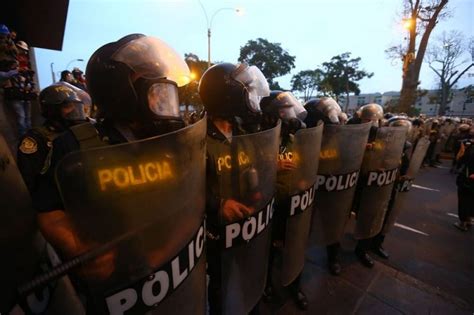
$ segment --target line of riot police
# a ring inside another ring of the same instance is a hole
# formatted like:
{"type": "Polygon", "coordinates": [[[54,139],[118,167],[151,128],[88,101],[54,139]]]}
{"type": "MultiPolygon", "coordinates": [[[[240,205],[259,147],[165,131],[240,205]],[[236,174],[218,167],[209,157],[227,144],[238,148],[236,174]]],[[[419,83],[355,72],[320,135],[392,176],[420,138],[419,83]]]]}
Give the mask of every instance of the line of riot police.
{"type": "Polygon", "coordinates": [[[318,245],[327,246],[329,270],[336,275],[341,272],[338,256],[339,245],[352,211],[356,211],[356,254],[365,266],[373,266],[368,250],[387,258],[381,242],[398,214],[394,208],[395,192],[411,166],[409,146],[405,139],[411,125],[407,119],[398,116],[382,127],[382,108],[374,103],[362,107],[357,123],[348,122],[338,103],[329,97],[310,101],[303,106],[290,92],[270,91],[265,77],[257,67],[244,64],[223,63],[212,66],[202,76],[198,90],[206,112],[187,125],[179,113],[178,88],[190,82],[190,70],[176,52],[161,40],[140,34],[133,34],[98,48],[88,62],[86,76],[92,100],[99,110],[96,122],[86,118],[82,109],[84,102],[73,88],[66,85],[52,85],[41,93],[41,104],[46,121],[43,131],[33,130],[22,139],[18,153],[18,163],[26,188],[4,141],[0,143],[3,172],[1,177],[2,229],[1,248],[11,259],[2,269],[0,312],[8,314],[21,309],[24,313],[87,314],[206,314],[206,295],[210,314],[238,314],[257,313],[260,297],[270,302],[276,299],[278,289],[288,290],[299,308],[306,309],[309,303],[301,288],[301,276],[308,247],[318,245]],[[47,249],[46,241],[52,246],[60,261],[47,249]]]}

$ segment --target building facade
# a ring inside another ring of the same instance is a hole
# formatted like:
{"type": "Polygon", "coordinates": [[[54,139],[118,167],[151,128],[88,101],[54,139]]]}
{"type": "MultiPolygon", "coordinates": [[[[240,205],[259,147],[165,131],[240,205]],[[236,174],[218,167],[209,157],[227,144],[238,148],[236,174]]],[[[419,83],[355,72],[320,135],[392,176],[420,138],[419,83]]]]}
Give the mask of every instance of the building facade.
{"type": "MultiPolygon", "coordinates": [[[[446,116],[474,117],[474,85],[470,85],[463,88],[457,89],[453,89],[451,97],[446,109],[446,116]]],[[[376,103],[381,105],[385,108],[398,105],[400,97],[400,92],[396,91],[391,91],[383,93],[373,93],[354,95],[349,95],[349,105],[347,109],[347,113],[352,114],[356,111],[363,105],[370,103],[376,103]]],[[[420,113],[429,116],[436,116],[440,107],[439,100],[439,90],[425,90],[425,93],[416,100],[415,107],[420,113]]],[[[342,95],[339,99],[339,103],[344,110],[346,107],[346,97],[342,95]]]]}

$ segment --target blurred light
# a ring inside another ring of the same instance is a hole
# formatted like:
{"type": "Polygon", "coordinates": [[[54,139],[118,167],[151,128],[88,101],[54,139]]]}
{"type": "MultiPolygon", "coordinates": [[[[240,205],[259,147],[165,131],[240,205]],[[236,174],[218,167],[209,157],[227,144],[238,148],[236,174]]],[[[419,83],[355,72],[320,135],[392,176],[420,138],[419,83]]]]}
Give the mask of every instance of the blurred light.
{"type": "Polygon", "coordinates": [[[244,9],[242,8],[235,8],[235,10],[238,16],[243,16],[245,13],[244,9]]]}
{"type": "Polygon", "coordinates": [[[403,21],[403,27],[408,30],[410,30],[412,27],[413,26],[412,19],[407,18],[409,19],[405,19],[401,20],[403,21]]]}
{"type": "Polygon", "coordinates": [[[191,80],[195,80],[197,77],[196,73],[192,72],[190,74],[190,78],[191,80]]]}

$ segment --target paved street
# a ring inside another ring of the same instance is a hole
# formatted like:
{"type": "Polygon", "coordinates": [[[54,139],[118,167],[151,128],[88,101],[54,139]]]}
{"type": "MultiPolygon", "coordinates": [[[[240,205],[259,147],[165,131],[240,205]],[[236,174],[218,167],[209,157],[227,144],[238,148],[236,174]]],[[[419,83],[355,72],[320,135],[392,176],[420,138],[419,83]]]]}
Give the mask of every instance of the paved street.
{"type": "MultiPolygon", "coordinates": [[[[389,260],[378,260],[373,270],[365,268],[358,262],[353,254],[355,243],[351,236],[349,225],[343,244],[344,251],[342,257],[343,273],[338,277],[332,276],[326,270],[325,250],[318,248],[311,248],[307,254],[307,261],[304,272],[303,289],[310,301],[309,314],[474,314],[474,229],[466,233],[457,230],[451,224],[457,220],[457,202],[455,176],[449,173],[449,163],[446,161],[441,169],[430,168],[422,169],[410,192],[400,194],[399,206],[404,207],[396,225],[387,237],[385,247],[391,255],[389,260]]],[[[262,305],[261,309],[266,313],[287,314],[297,314],[301,313],[287,296],[284,305],[262,305]]]]}

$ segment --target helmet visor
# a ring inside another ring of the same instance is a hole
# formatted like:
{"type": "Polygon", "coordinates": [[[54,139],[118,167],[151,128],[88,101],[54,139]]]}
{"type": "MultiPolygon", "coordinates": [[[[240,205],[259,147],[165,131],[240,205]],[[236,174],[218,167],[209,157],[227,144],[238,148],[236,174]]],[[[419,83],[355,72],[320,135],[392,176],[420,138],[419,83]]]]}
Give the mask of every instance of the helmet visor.
{"type": "Polygon", "coordinates": [[[294,96],[291,92],[284,92],[280,93],[274,101],[278,103],[280,108],[279,110],[280,118],[284,120],[292,118],[297,118],[303,120],[306,118],[307,112],[305,108],[301,104],[294,96]]]}
{"type": "Polygon", "coordinates": [[[61,107],[61,111],[64,118],[65,119],[69,121],[81,121],[86,120],[86,114],[84,108],[84,104],[81,102],[72,101],[64,103],[61,107]]]}
{"type": "Polygon", "coordinates": [[[154,83],[148,90],[148,105],[151,111],[155,114],[160,117],[166,117],[175,118],[180,117],[179,112],[179,103],[178,90],[176,86],[172,84],[168,83],[154,83]]]}
{"type": "Polygon", "coordinates": [[[255,66],[248,66],[241,64],[237,69],[233,79],[240,82],[246,86],[248,93],[250,110],[254,112],[260,112],[260,102],[262,98],[270,95],[270,89],[267,81],[265,77],[261,71],[255,66]]]}
{"type": "Polygon", "coordinates": [[[140,77],[148,79],[158,79],[163,78],[175,82],[179,88],[187,84],[191,81],[190,71],[187,65],[177,52],[164,42],[157,38],[145,36],[131,41],[116,51],[112,57],[113,60],[126,64],[129,67],[140,77]]]}
{"type": "Polygon", "coordinates": [[[307,112],[303,105],[299,102],[293,94],[289,92],[284,92],[279,95],[278,98],[282,97],[285,103],[291,104],[293,107],[294,112],[297,118],[303,121],[306,117],[307,116],[307,112]]]}

